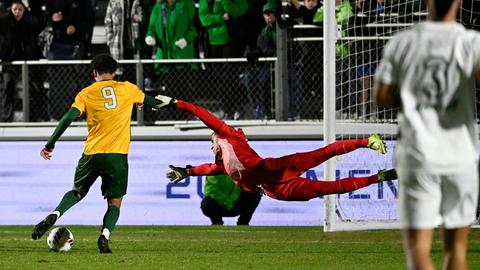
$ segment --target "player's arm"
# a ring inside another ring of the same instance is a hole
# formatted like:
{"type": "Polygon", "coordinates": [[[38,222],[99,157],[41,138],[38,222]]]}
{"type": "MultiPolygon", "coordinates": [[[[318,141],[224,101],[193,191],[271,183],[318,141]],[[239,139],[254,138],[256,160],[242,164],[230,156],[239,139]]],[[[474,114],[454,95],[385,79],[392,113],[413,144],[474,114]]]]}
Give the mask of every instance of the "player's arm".
{"type": "Polygon", "coordinates": [[[188,112],[196,116],[206,125],[211,129],[218,134],[223,137],[233,134],[236,130],[230,126],[223,121],[219,119],[207,110],[201,107],[182,100],[179,100],[175,106],[180,109],[188,112]]]}
{"type": "Polygon", "coordinates": [[[379,82],[375,82],[374,87],[374,93],[375,105],[379,107],[389,108],[394,107],[396,107],[400,105],[400,98],[394,86],[387,84],[386,84],[379,82]]]}
{"type": "Polygon", "coordinates": [[[206,175],[216,175],[224,173],[223,168],[215,164],[203,164],[198,166],[193,167],[189,165],[184,168],[180,167],[176,167],[172,165],[169,165],[169,169],[166,175],[172,183],[176,183],[184,179],[189,176],[206,175]]]}
{"type": "Polygon", "coordinates": [[[51,153],[53,150],[57,141],[61,136],[64,132],[76,118],[80,116],[80,112],[77,108],[73,107],[71,107],[64,115],[59,122],[55,129],[53,133],[49,138],[47,143],[41,151],[40,155],[45,159],[49,160],[51,157],[51,153]]]}
{"type": "Polygon", "coordinates": [[[161,101],[161,104],[156,107],[175,106],[179,109],[186,111],[194,115],[199,118],[202,122],[215,132],[221,136],[225,137],[234,133],[235,129],[216,117],[207,110],[201,107],[182,100],[177,100],[167,96],[159,95],[154,98],[161,101]]]}
{"type": "Polygon", "coordinates": [[[159,108],[161,107],[157,107],[162,103],[161,101],[154,98],[154,97],[147,95],[146,94],[143,103],[144,104],[150,106],[154,108],[159,108]]]}
{"type": "Polygon", "coordinates": [[[199,166],[190,167],[188,171],[189,175],[195,176],[200,175],[216,175],[223,174],[225,173],[222,166],[220,166],[214,163],[205,163],[207,164],[197,165],[199,166]]]}

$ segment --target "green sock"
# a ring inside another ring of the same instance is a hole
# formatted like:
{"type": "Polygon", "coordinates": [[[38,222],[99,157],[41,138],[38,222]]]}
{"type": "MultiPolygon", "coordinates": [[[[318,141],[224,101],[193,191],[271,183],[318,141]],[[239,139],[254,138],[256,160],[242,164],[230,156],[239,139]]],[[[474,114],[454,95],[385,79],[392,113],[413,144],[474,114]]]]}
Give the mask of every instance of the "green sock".
{"type": "Polygon", "coordinates": [[[112,232],[115,226],[120,214],[120,209],[117,207],[113,205],[109,204],[108,209],[104,216],[103,221],[103,228],[107,228],[110,232],[112,232]]]}
{"type": "Polygon", "coordinates": [[[60,213],[60,217],[62,215],[69,209],[74,205],[80,201],[81,199],[77,197],[75,193],[72,191],[70,191],[66,193],[57,207],[54,211],[58,211],[60,213]]]}

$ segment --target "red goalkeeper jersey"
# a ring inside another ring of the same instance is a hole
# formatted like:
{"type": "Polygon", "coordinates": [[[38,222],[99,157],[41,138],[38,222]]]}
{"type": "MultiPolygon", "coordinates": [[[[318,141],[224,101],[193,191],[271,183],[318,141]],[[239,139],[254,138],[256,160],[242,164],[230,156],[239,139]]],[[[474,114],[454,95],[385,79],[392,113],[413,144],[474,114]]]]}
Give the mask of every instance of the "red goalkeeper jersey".
{"type": "Polygon", "coordinates": [[[193,167],[189,170],[191,175],[205,175],[228,174],[242,190],[249,192],[254,192],[258,190],[258,185],[266,180],[264,173],[258,171],[257,166],[262,159],[249,145],[245,135],[241,129],[235,129],[217,118],[204,108],[192,104],[185,101],[179,100],[177,104],[177,108],[191,113],[196,116],[218,135],[220,139],[219,144],[222,150],[222,158],[223,164],[208,163],[193,167]]]}

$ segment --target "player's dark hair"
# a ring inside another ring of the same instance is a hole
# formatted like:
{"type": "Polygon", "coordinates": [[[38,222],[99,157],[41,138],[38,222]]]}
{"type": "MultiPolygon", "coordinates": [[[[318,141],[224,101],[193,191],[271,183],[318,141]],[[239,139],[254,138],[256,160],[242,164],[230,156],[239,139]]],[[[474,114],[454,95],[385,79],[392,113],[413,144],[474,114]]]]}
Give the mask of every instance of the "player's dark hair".
{"type": "Polygon", "coordinates": [[[433,0],[435,8],[436,14],[436,15],[438,18],[442,18],[446,16],[448,12],[456,1],[457,0],[433,0]]]}
{"type": "Polygon", "coordinates": [[[117,62],[111,55],[107,53],[102,53],[104,54],[99,54],[97,55],[92,59],[90,64],[90,68],[92,71],[95,70],[100,74],[107,73],[114,73],[117,68],[117,62]]]}
{"type": "Polygon", "coordinates": [[[11,6],[12,8],[13,4],[18,4],[22,5],[26,10],[26,7],[24,3],[23,4],[22,0],[12,0],[10,4],[10,8],[11,6]]]}

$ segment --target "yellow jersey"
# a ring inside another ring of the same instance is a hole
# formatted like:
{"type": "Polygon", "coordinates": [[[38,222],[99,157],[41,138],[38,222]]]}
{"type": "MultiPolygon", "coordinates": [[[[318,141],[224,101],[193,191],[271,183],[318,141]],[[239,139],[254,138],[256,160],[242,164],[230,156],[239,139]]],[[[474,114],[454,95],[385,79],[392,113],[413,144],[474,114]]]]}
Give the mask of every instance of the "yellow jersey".
{"type": "Polygon", "coordinates": [[[112,80],[96,82],[89,86],[83,89],[78,93],[72,106],[78,109],[81,115],[85,112],[87,121],[88,135],[84,143],[84,154],[90,155],[100,153],[113,153],[128,154],[130,145],[130,129],[132,109],[134,104],[144,102],[145,94],[135,85],[129,82],[120,82],[112,80]]]}

